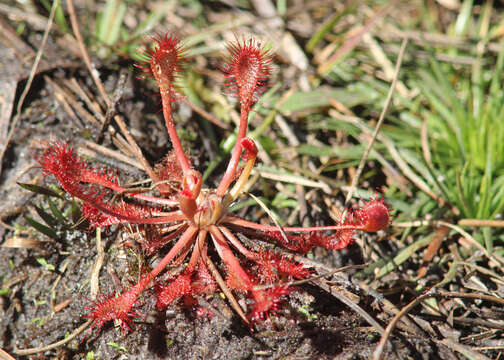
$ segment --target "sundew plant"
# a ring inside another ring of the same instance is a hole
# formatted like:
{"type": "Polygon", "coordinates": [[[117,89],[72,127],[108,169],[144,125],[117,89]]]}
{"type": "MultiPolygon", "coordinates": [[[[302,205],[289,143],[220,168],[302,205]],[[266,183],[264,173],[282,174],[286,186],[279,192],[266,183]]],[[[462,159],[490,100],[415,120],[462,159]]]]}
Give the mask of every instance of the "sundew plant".
{"type": "MultiPolygon", "coordinates": [[[[249,113],[269,77],[272,55],[254,40],[238,40],[228,45],[229,59],[220,66],[227,79],[226,86],[231,89],[239,100],[241,116],[236,141],[227,168],[216,189],[204,187],[201,172],[192,166],[192,161],[182,147],[172,114],[172,106],[182,97],[174,83],[187,62],[182,44],[175,36],[166,34],[154,36],[154,46],[143,53],[143,61],[138,65],[144,76],[154,78],[159,87],[164,120],[173,148],[161,163],[147,171],[153,186],[149,189],[129,189],[121,186],[115,170],[95,168],[76,155],[71,145],[54,141],[38,158],[44,174],[54,176],[65,192],[82,201],[82,211],[92,228],[134,224],[139,229],[143,251],[153,259],[162,259],[141,274],[138,282],[117,296],[104,296],[87,308],[86,317],[93,321],[93,326],[100,328],[108,321],[118,321],[124,329],[131,329],[132,318],[139,316],[140,295],[153,284],[158,309],[162,309],[180,299],[196,307],[198,296],[221,290],[232,300],[235,295],[248,297],[247,315],[241,314],[243,321],[252,324],[279,309],[281,297],[290,294],[290,280],[307,278],[312,271],[288,255],[260,246],[250,246],[241,240],[240,235],[269,242],[295,253],[305,253],[317,246],[333,250],[345,248],[352,242],[355,231],[375,232],[387,228],[390,219],[389,206],[381,199],[372,199],[356,209],[350,210],[345,219],[334,225],[315,227],[281,227],[252,222],[231,212],[231,205],[237,201],[250,177],[258,152],[254,141],[246,137],[249,113]],[[159,281],[159,275],[168,268],[177,269],[168,280],[159,281]]],[[[234,306],[239,314],[240,306],[234,306]]]]}

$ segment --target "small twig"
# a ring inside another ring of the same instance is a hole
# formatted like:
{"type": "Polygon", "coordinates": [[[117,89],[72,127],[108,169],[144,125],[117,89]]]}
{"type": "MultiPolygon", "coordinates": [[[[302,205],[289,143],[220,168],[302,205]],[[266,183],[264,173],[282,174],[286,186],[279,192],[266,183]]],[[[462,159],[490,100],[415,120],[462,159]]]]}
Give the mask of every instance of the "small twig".
{"type": "Polygon", "coordinates": [[[449,292],[439,292],[434,295],[441,297],[442,298],[462,298],[476,300],[480,300],[492,302],[502,306],[504,305],[504,299],[490,295],[483,294],[479,293],[471,293],[449,292]]]}
{"type": "Polygon", "coordinates": [[[54,90],[54,95],[57,101],[62,104],[64,109],[79,129],[83,129],[83,125],[80,118],[83,118],[92,123],[99,123],[87,110],[86,111],[79,101],[77,101],[73,95],[66,89],[61,86],[53,80],[48,76],[44,74],[44,80],[52,86],[54,90]],[[80,117],[76,115],[78,113],[80,117]]]}
{"type": "Polygon", "coordinates": [[[54,0],[51,9],[40,47],[37,52],[36,57],[31,69],[28,79],[18,102],[16,110],[16,116],[12,122],[11,127],[6,139],[5,143],[2,148],[0,152],[0,175],[2,171],[3,158],[13,135],[17,125],[21,117],[21,113],[22,107],[30,89],[35,76],[37,72],[37,69],[41,60],[42,56],[53,22],[55,14],[56,9],[58,6],[59,0],[54,0]]]}
{"type": "Polygon", "coordinates": [[[456,342],[453,339],[446,338],[442,340],[434,340],[436,343],[441,344],[465,356],[466,358],[476,360],[491,360],[491,358],[484,355],[476,351],[476,349],[456,342]]]}
{"type": "Polygon", "coordinates": [[[108,107],[104,120],[101,125],[97,139],[96,143],[100,143],[103,141],[104,133],[113,118],[117,112],[116,108],[118,103],[122,97],[127,77],[127,74],[124,72],[122,72],[119,77],[114,94],[114,96],[108,107]]]}
{"type": "Polygon", "coordinates": [[[395,89],[398,78],[400,68],[401,68],[402,61],[408,41],[407,39],[403,39],[398,57],[396,63],[394,75],[385,103],[374,131],[371,139],[362,157],[359,165],[355,175],[352,180],[351,186],[348,193],[346,197],[345,204],[347,205],[352,197],[370,152],[372,148],[383,123],[387,112],[391,103],[393,94],[395,89]]]}
{"type": "Polygon", "coordinates": [[[372,360],[381,360],[383,357],[383,353],[384,347],[394,328],[401,317],[405,315],[411,310],[427,298],[435,297],[446,298],[463,298],[477,300],[482,300],[494,302],[500,305],[504,305],[504,299],[498,298],[497,297],[478,293],[467,293],[445,292],[437,292],[435,288],[422,295],[420,295],[403,308],[400,312],[396,314],[385,330],[380,341],[373,354],[372,360]]]}
{"type": "Polygon", "coordinates": [[[246,324],[250,324],[250,323],[245,314],[245,313],[232,293],[227,285],[225,281],[222,277],[214,264],[208,256],[203,252],[201,256],[209,270],[211,272],[222,291],[227,298],[232,307],[246,324]]]}
{"type": "Polygon", "coordinates": [[[228,129],[228,125],[224,123],[218,119],[210,113],[209,113],[202,108],[188,100],[187,98],[182,96],[181,99],[186,104],[191,107],[191,109],[210,122],[219,127],[223,129],[228,129]]]}
{"type": "MultiPolygon", "coordinates": [[[[393,80],[394,76],[394,69],[391,62],[387,57],[381,46],[371,33],[368,32],[363,35],[362,39],[364,43],[368,46],[371,54],[375,60],[382,68],[385,76],[384,76],[387,81],[393,80]]],[[[409,92],[405,85],[400,81],[398,81],[397,86],[397,90],[400,95],[404,97],[409,97],[409,92]]]]}
{"type": "Polygon", "coordinates": [[[85,150],[82,148],[78,148],[79,153],[88,156],[96,156],[96,153],[100,153],[115,160],[126,164],[141,170],[144,170],[144,168],[141,163],[140,163],[135,159],[129,157],[118,151],[112,150],[106,147],[91,141],[85,140],[84,145],[91,150],[85,150]]]}
{"type": "Polygon", "coordinates": [[[436,220],[416,220],[418,221],[402,222],[398,222],[391,225],[398,227],[408,227],[431,226],[445,226],[450,228],[454,230],[461,235],[470,243],[483,252],[486,257],[492,260],[501,265],[504,264],[504,260],[500,257],[495,254],[488,253],[487,249],[483,246],[473,237],[459,226],[444,221],[436,220]]]}
{"type": "Polygon", "coordinates": [[[90,282],[90,296],[91,300],[96,300],[97,295],[99,291],[99,273],[103,264],[104,258],[105,256],[103,244],[102,245],[101,229],[99,226],[96,230],[96,237],[97,257],[92,270],[90,282]]]}
{"type": "Polygon", "coordinates": [[[403,316],[407,313],[413,308],[419,304],[425,299],[434,296],[434,292],[428,292],[416,298],[396,314],[383,333],[379,343],[374,352],[372,359],[375,360],[381,360],[383,357],[383,351],[386,344],[391,334],[397,323],[401,318],[403,316]]]}
{"type": "Polygon", "coordinates": [[[479,219],[461,219],[456,223],[460,226],[465,226],[484,227],[504,227],[504,220],[499,220],[479,219]]]}
{"type": "Polygon", "coordinates": [[[114,115],[114,119],[127,141],[130,146],[131,150],[139,162],[143,165],[144,169],[152,180],[155,182],[159,181],[158,177],[150,165],[145,158],[140,148],[132,136],[123,120],[119,115],[114,115]]]}
{"type": "Polygon", "coordinates": [[[333,289],[333,287],[320,280],[316,280],[312,282],[330,294],[350,308],[358,314],[372,326],[383,336],[385,332],[385,329],[370,315],[363,309],[352,301],[352,300],[342,293],[333,289]]]}
{"type": "Polygon", "coordinates": [[[13,357],[5,351],[4,350],[0,348],[0,359],[7,360],[15,360],[15,358],[13,357]]]}
{"type": "Polygon", "coordinates": [[[110,100],[108,95],[105,90],[104,86],[92,64],[83,40],[76,15],[74,6],[72,0],[66,0],[72,28],[80,49],[82,57],[92,77],[94,82],[98,89],[102,97],[108,106],[110,105],[110,100]]]}
{"type": "MultiPolygon", "coordinates": [[[[82,57],[100,93],[107,105],[107,107],[111,107],[111,101],[101,81],[92,65],[81,35],[72,0],[67,0],[68,9],[73,30],[78,42],[82,57]]],[[[118,125],[129,144],[133,153],[137,158],[138,161],[143,165],[146,172],[153,181],[158,181],[157,177],[154,171],[143,155],[141,150],[136,142],[130,133],[121,117],[115,114],[114,119],[118,125]]]]}
{"type": "Polygon", "coordinates": [[[84,331],[92,324],[94,320],[89,320],[75,330],[69,335],[65,338],[61,340],[46,346],[34,348],[24,349],[17,349],[13,352],[18,355],[30,355],[51,350],[61,346],[69,342],[73,339],[79,335],[84,331]]]}

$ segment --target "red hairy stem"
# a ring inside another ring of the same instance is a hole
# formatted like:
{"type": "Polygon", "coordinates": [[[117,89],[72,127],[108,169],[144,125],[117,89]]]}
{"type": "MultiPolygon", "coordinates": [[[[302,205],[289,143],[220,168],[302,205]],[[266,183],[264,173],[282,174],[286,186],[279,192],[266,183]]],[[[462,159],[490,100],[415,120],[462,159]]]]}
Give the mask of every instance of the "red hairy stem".
{"type": "Polygon", "coordinates": [[[223,197],[227,190],[235,175],[239,160],[242,148],[242,141],[246,134],[249,114],[251,107],[255,101],[254,97],[260,88],[269,77],[271,70],[270,64],[271,60],[271,54],[262,48],[261,45],[252,40],[240,42],[237,38],[237,42],[227,45],[231,56],[228,62],[223,65],[222,69],[228,78],[227,85],[234,88],[237,92],[240,103],[240,122],[235,145],[232,152],[231,158],[225,173],[217,189],[217,195],[223,197]]]}
{"type": "MultiPolygon", "coordinates": [[[[91,176],[84,174],[80,180],[80,181],[103,186],[107,188],[127,196],[133,197],[133,198],[158,204],[172,207],[177,205],[179,203],[175,200],[171,199],[167,199],[136,193],[127,188],[122,187],[113,182],[107,181],[106,179],[100,178],[96,176],[91,176]]],[[[87,171],[95,175],[98,175],[91,171],[87,171]]]]}
{"type": "Polygon", "coordinates": [[[157,276],[172,260],[179,252],[181,250],[189,244],[193,240],[195,236],[199,229],[190,225],[181,236],[179,240],[175,244],[165,256],[156,266],[149,274],[153,278],[157,276]]]}
{"type": "Polygon", "coordinates": [[[74,195],[79,198],[98,210],[107,215],[112,216],[120,220],[136,224],[163,224],[169,222],[185,220],[185,216],[179,211],[175,211],[168,213],[171,215],[167,215],[158,217],[142,217],[139,215],[135,216],[131,216],[126,213],[117,207],[112,207],[102,202],[95,201],[94,199],[90,199],[82,198],[82,196],[74,195]]]}
{"type": "Polygon", "coordinates": [[[223,226],[219,226],[218,228],[222,233],[235,248],[243,255],[247,258],[251,260],[257,260],[258,258],[256,254],[248,250],[233,234],[230,230],[223,226]]]}
{"type": "Polygon", "coordinates": [[[160,198],[156,197],[132,192],[127,192],[130,190],[126,188],[120,189],[120,187],[119,187],[116,189],[112,189],[114,190],[137,199],[161,205],[163,205],[171,207],[178,205],[178,201],[171,199],[160,198]]]}
{"type": "MultiPolygon", "coordinates": [[[[168,216],[164,216],[148,218],[138,218],[130,217],[119,214],[110,213],[109,215],[115,216],[123,220],[127,220],[135,224],[163,224],[172,222],[177,221],[185,220],[185,216],[179,211],[174,211],[168,216]]],[[[105,209],[99,209],[106,213],[105,209]]]]}
{"type": "Polygon", "coordinates": [[[162,101],[163,105],[163,113],[167,130],[175,152],[177,158],[184,173],[188,172],[191,168],[190,163],[183,149],[175,127],[174,122],[172,117],[171,104],[171,96],[172,98],[171,90],[163,89],[160,83],[160,88],[162,101]]]}
{"type": "Polygon", "coordinates": [[[101,178],[92,177],[84,175],[80,180],[80,181],[94,184],[103,186],[107,188],[127,196],[133,197],[133,198],[158,204],[172,207],[177,205],[179,203],[175,200],[171,199],[167,199],[136,193],[130,189],[122,187],[114,183],[101,178]]]}
{"type": "Polygon", "coordinates": [[[248,121],[249,111],[250,108],[242,104],[241,107],[241,111],[240,122],[235,145],[233,149],[231,158],[225,173],[217,189],[217,196],[223,197],[229,187],[235,176],[236,169],[238,165],[242,149],[242,146],[241,142],[244,138],[246,134],[248,121]]]}
{"type": "Polygon", "coordinates": [[[309,232],[318,231],[325,231],[352,230],[361,230],[361,225],[350,224],[338,225],[327,226],[313,227],[284,227],[280,228],[274,225],[265,225],[252,222],[237,217],[229,216],[222,222],[226,223],[240,226],[256,230],[267,232],[281,232],[282,230],[287,233],[309,232]]]}
{"type": "Polygon", "coordinates": [[[243,290],[249,290],[253,287],[253,283],[231,250],[225,239],[223,235],[217,226],[213,225],[210,228],[210,232],[214,244],[220,257],[228,267],[228,276],[232,276],[240,284],[234,284],[236,288],[243,290]]]}
{"type": "Polygon", "coordinates": [[[289,233],[296,232],[332,231],[351,230],[359,230],[369,232],[375,232],[386,229],[390,222],[390,209],[383,199],[373,199],[365,203],[360,207],[355,210],[350,214],[351,222],[339,225],[312,227],[284,227],[280,230],[277,226],[259,224],[248,221],[237,217],[229,216],[225,218],[225,222],[261,231],[278,232],[282,230],[289,233]]]}
{"type": "Polygon", "coordinates": [[[154,77],[159,87],[162,101],[163,113],[167,130],[177,158],[184,173],[190,169],[190,163],[183,149],[174,124],[171,107],[176,92],[174,82],[182,67],[184,49],[179,40],[173,35],[164,34],[164,36],[158,35],[153,38],[157,44],[155,50],[147,50],[142,55],[147,59],[138,65],[144,72],[148,76],[154,77]]]}
{"type": "Polygon", "coordinates": [[[200,255],[203,250],[207,236],[208,231],[206,230],[200,230],[198,234],[198,238],[194,247],[193,252],[189,261],[187,268],[195,269],[196,265],[200,259],[200,255]]]}

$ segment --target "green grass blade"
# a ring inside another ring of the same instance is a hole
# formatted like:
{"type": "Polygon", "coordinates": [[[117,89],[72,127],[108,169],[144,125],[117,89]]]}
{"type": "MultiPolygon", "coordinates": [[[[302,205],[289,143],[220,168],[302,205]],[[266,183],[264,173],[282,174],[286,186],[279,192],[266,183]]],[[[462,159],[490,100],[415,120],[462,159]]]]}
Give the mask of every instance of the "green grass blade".
{"type": "Polygon", "coordinates": [[[349,13],[353,11],[356,8],[353,6],[345,6],[343,10],[332,15],[320,28],[309,40],[305,48],[307,52],[312,53],[315,48],[319,42],[323,39],[326,34],[333,29],[340,20],[349,13]]]}
{"type": "Polygon", "coordinates": [[[48,200],[49,209],[50,209],[54,217],[58,220],[60,224],[66,224],[68,221],[58,208],[55,203],[51,198],[46,199],[48,200]]]}
{"type": "Polygon", "coordinates": [[[55,230],[43,224],[42,224],[35,220],[27,216],[25,216],[25,220],[26,220],[28,224],[41,233],[51,238],[56,240],[59,238],[55,230]]]}
{"type": "Polygon", "coordinates": [[[108,45],[112,45],[116,43],[119,37],[120,31],[124,18],[127,8],[126,4],[120,0],[107,0],[104,11],[99,19],[98,25],[96,31],[96,36],[99,41],[103,43],[108,45]]]}
{"type": "Polygon", "coordinates": [[[472,17],[473,0],[465,0],[462,4],[460,9],[459,14],[455,23],[454,31],[456,35],[460,36],[465,34],[468,29],[468,25],[472,17]]]}
{"type": "Polygon", "coordinates": [[[49,227],[53,228],[57,226],[58,226],[59,222],[57,219],[45,211],[45,210],[38,206],[35,206],[35,209],[37,213],[40,217],[49,227]]]}
{"type": "Polygon", "coordinates": [[[380,268],[380,270],[376,276],[376,278],[382,277],[395,269],[410,258],[419,250],[429,244],[432,238],[432,234],[421,238],[410,245],[403,249],[390,261],[380,268]]]}
{"type": "Polygon", "coordinates": [[[37,194],[50,196],[55,197],[62,199],[64,198],[60,195],[60,194],[53,190],[52,189],[37,185],[33,184],[23,183],[17,182],[18,185],[27,190],[33,192],[37,194]]]}

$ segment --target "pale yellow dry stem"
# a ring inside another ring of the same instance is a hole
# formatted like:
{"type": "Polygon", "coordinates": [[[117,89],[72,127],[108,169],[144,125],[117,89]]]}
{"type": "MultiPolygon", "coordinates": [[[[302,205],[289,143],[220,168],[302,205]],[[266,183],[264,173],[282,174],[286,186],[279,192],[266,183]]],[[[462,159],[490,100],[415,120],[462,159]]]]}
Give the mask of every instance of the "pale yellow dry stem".
{"type": "MultiPolygon", "coordinates": [[[[230,202],[234,201],[238,196],[241,192],[242,190],[249,178],[252,170],[254,166],[256,157],[253,158],[248,160],[245,165],[239,178],[236,182],[233,187],[229,192],[230,202]]],[[[225,207],[228,204],[224,204],[225,207]]]]}

